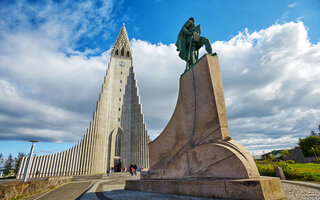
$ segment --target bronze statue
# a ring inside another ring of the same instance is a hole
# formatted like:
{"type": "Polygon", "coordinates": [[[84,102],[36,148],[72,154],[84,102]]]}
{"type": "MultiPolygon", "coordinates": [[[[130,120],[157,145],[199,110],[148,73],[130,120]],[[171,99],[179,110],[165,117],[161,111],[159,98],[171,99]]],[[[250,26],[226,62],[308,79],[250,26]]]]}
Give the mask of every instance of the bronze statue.
{"type": "Polygon", "coordinates": [[[180,32],[179,33],[176,44],[175,44],[177,48],[177,51],[179,51],[179,57],[182,59],[186,61],[186,70],[190,69],[193,65],[197,62],[199,54],[199,49],[204,45],[205,45],[206,51],[210,54],[212,54],[212,50],[210,42],[207,38],[200,36],[201,32],[200,25],[196,26],[195,21],[193,17],[190,17],[186,23],[183,26],[180,32]]]}

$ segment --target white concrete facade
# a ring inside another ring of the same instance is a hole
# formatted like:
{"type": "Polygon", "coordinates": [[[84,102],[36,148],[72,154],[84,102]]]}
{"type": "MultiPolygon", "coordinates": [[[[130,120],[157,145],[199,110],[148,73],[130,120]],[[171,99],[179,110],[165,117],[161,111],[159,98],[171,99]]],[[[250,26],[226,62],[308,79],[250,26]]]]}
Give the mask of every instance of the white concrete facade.
{"type": "MultiPolygon", "coordinates": [[[[150,140],[144,119],[139,93],[132,60],[132,52],[128,36],[125,28],[123,25],[113,47],[110,60],[100,95],[92,119],[85,135],[76,145],[69,149],[62,152],[50,155],[33,157],[31,169],[29,177],[41,176],[41,177],[105,173],[108,168],[118,166],[121,161],[121,167],[127,166],[131,163],[136,164],[142,168],[149,168],[149,152],[148,144],[150,140]]],[[[22,178],[27,159],[23,157],[18,171],[17,178],[22,178]]]]}

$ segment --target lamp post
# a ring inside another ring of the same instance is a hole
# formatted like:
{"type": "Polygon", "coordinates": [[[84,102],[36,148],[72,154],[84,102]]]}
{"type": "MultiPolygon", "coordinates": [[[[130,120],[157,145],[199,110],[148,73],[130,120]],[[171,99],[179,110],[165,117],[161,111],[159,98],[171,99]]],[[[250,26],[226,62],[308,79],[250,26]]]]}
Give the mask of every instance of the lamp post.
{"type": "Polygon", "coordinates": [[[24,173],[24,177],[23,182],[26,182],[27,180],[30,168],[30,163],[32,160],[32,156],[35,144],[36,143],[40,141],[37,140],[31,140],[28,142],[32,142],[32,146],[30,152],[30,154],[27,161],[26,166],[24,173]]]}

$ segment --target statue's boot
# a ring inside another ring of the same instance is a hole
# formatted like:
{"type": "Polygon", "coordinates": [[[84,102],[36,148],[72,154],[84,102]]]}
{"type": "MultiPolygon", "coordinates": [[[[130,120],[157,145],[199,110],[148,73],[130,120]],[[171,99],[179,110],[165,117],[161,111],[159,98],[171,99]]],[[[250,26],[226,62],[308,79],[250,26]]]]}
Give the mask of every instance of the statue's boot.
{"type": "Polygon", "coordinates": [[[208,43],[205,44],[206,51],[211,55],[212,53],[212,48],[210,43],[208,39],[208,43]]]}

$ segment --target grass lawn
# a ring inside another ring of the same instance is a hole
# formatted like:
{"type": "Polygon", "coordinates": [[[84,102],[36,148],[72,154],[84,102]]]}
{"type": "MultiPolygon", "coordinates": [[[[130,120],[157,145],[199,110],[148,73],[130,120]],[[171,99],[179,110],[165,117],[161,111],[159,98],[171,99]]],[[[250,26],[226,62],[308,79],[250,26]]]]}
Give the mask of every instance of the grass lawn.
{"type": "Polygon", "coordinates": [[[313,177],[314,180],[312,181],[320,182],[320,164],[307,163],[305,164],[297,163],[288,165],[294,169],[296,173],[313,177]]]}
{"type": "Polygon", "coordinates": [[[320,173],[320,164],[306,163],[296,163],[294,164],[289,164],[289,166],[295,169],[299,169],[303,170],[303,169],[316,172],[320,173]]]}
{"type": "Polygon", "coordinates": [[[282,161],[280,162],[275,162],[260,164],[257,163],[257,166],[260,173],[260,175],[267,176],[276,176],[274,169],[276,167],[280,167],[282,168],[287,179],[290,180],[309,181],[320,182],[320,164],[309,163],[301,164],[303,163],[287,164],[286,162],[282,161]]]}

